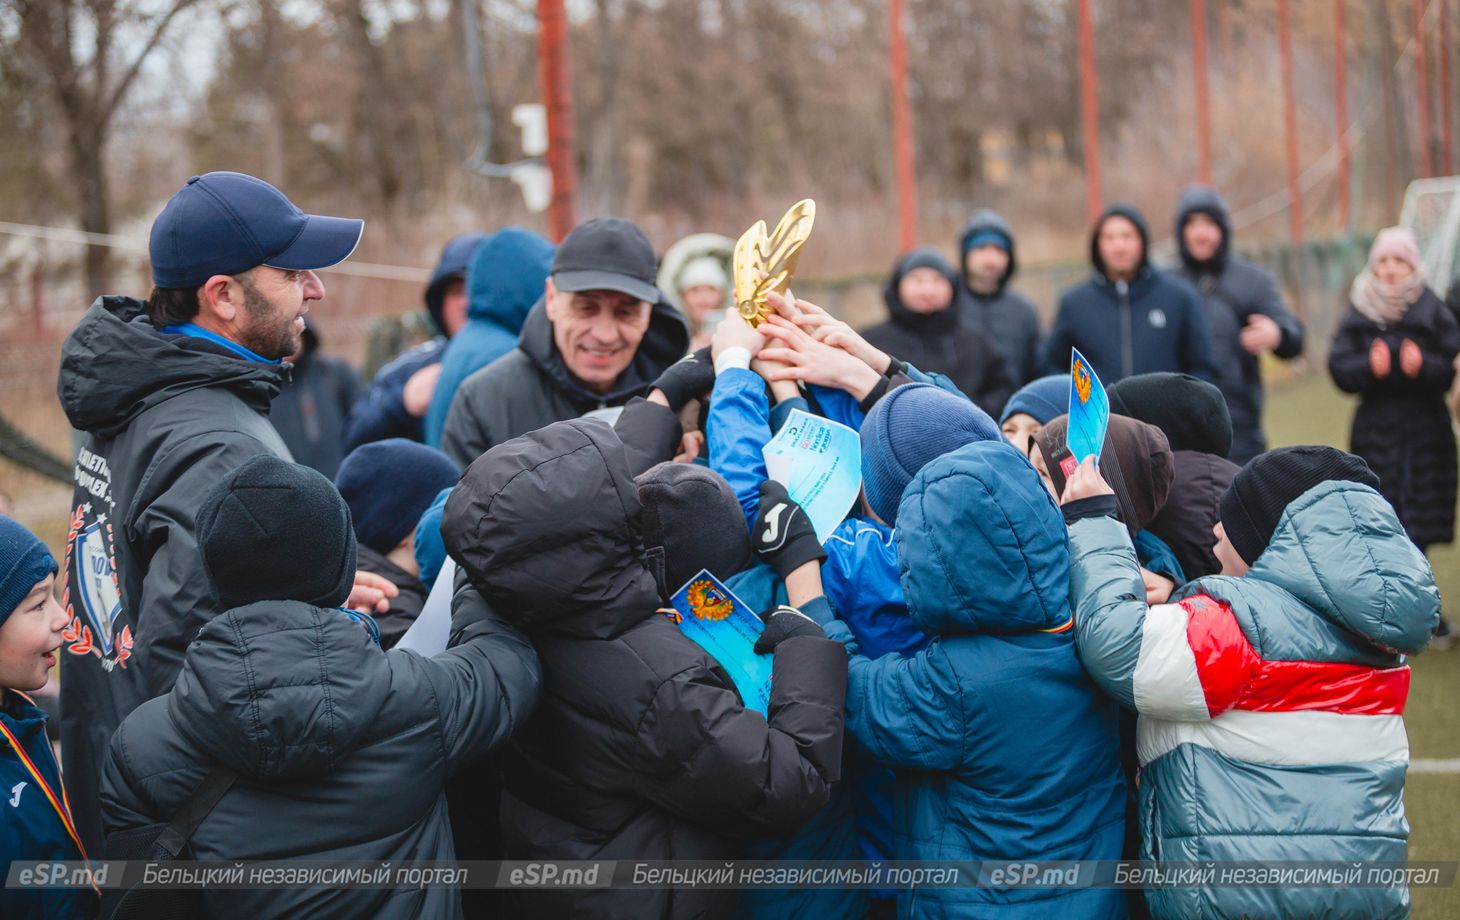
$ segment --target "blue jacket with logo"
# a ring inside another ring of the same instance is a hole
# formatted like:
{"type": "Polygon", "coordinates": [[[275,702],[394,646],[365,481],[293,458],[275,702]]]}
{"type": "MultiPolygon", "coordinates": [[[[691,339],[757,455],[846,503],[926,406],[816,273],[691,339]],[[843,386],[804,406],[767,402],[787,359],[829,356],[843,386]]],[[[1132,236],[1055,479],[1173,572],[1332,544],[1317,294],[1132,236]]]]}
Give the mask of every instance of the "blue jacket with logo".
{"type": "MultiPolygon", "coordinates": [[[[0,735],[0,809],[5,813],[0,823],[0,873],[7,874],[12,860],[43,861],[81,861],[82,855],[45,791],[7,738],[0,735]]],[[[0,719],[63,806],[66,801],[57,764],[45,730],[46,714],[25,695],[7,689],[0,700],[0,719]]],[[[9,920],[67,920],[95,916],[98,904],[94,891],[88,888],[7,888],[0,884],[0,915],[9,920]]]]}
{"type": "MultiPolygon", "coordinates": [[[[1069,558],[1062,517],[1025,457],[1003,442],[975,442],[926,465],[904,493],[899,512],[899,570],[912,622],[934,640],[917,654],[867,659],[845,623],[826,623],[827,635],[846,644],[850,657],[846,721],[848,731],[881,762],[898,769],[894,858],[902,860],[1009,861],[1119,859],[1123,845],[1125,787],[1117,756],[1117,706],[1089,679],[1077,656],[1067,595],[1069,558]]],[[[980,918],[1125,917],[1125,897],[1118,889],[969,888],[903,890],[899,895],[899,916],[980,918]]]]}

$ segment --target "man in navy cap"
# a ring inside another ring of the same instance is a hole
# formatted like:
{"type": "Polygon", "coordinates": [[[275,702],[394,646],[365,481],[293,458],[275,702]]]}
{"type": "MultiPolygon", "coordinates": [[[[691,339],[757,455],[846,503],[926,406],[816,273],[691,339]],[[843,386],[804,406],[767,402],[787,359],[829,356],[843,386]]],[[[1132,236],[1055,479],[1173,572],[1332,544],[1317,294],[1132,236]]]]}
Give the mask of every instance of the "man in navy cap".
{"type": "Polygon", "coordinates": [[[364,230],[361,220],[304,214],[270,184],[244,174],[217,172],[192,178],[169,201],[151,228],[150,251],[155,288],[147,302],[115,294],[98,298],[63,344],[58,394],[72,425],[88,435],[74,466],[75,490],[65,551],[67,626],[63,634],[61,730],[73,815],[88,852],[100,852],[99,775],[115,727],[139,704],[171,689],[186,647],[219,608],[201,563],[195,532],[195,512],[216,481],[258,455],[291,456],[266,415],[290,367],[282,360],[298,351],[309,306],[326,294],[316,271],[348,258],[364,230]]]}
{"type": "Polygon", "coordinates": [[[608,416],[635,396],[644,396],[661,373],[687,353],[690,334],[684,320],[655,287],[657,260],[650,244],[640,230],[627,220],[609,217],[590,220],[573,229],[556,251],[542,297],[525,319],[517,348],[465,379],[453,399],[442,434],[441,449],[464,469],[492,446],[550,424],[595,412],[608,416]]]}

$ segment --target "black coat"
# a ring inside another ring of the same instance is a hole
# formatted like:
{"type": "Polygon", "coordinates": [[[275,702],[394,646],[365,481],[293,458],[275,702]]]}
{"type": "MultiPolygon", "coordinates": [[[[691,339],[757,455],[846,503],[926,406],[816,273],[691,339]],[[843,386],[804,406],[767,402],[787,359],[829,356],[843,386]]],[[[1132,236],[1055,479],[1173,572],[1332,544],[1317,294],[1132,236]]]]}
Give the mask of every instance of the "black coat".
{"type": "Polygon", "coordinates": [[[1240,467],[1228,460],[1212,454],[1188,450],[1173,451],[1173,478],[1164,507],[1146,528],[1167,544],[1175,555],[1188,581],[1220,573],[1221,566],[1212,550],[1216,540],[1212,529],[1218,521],[1220,500],[1240,467]]]}
{"type": "Polygon", "coordinates": [[[377,574],[394,584],[399,592],[397,596],[389,599],[389,608],[386,613],[374,616],[380,630],[382,647],[387,650],[392,649],[418,617],[423,609],[428,593],[419,578],[402,569],[383,555],[360,542],[357,546],[357,570],[377,574]]]}
{"type": "MultiPolygon", "coordinates": [[[[500,744],[529,715],[540,697],[541,673],[533,649],[519,632],[495,617],[463,579],[453,602],[453,647],[428,660],[411,651],[378,649],[358,623],[340,612],[290,601],[254,603],[216,616],[189,648],[182,672],[170,694],[139,707],[116,732],[103,779],[102,798],[108,833],[170,820],[214,763],[233,769],[239,777],[192,836],[191,847],[203,860],[455,860],[443,784],[461,765],[500,744]]],[[[205,892],[208,918],[315,917],[430,918],[460,915],[460,891],[453,887],[365,889],[295,888],[205,892]]]]}
{"type": "Polygon", "coordinates": [[[689,331],[682,316],[663,300],[653,307],[649,326],[632,361],[608,394],[597,394],[582,387],[569,372],[553,339],[553,327],[543,301],[539,301],[526,318],[517,348],[464,379],[454,397],[443,430],[440,449],[464,468],[494,445],[558,421],[577,418],[592,410],[621,406],[633,397],[646,395],[652,382],[669,366],[687,354],[689,331]]]}
{"type": "Polygon", "coordinates": [[[1444,397],[1454,377],[1454,359],[1460,351],[1460,324],[1439,298],[1428,288],[1397,323],[1381,326],[1350,308],[1336,333],[1329,355],[1329,371],[1338,388],[1361,395],[1351,430],[1351,451],[1363,458],[1380,478],[1380,491],[1393,506],[1411,539],[1421,548],[1453,541],[1457,490],[1457,447],[1444,397]],[[1377,338],[1387,343],[1391,353],[1392,372],[1383,379],[1375,379],[1370,368],[1369,350],[1377,338]],[[1410,378],[1400,370],[1401,342],[1406,339],[1416,342],[1424,357],[1418,377],[1410,378]]]}
{"type": "Polygon", "coordinates": [[[1211,333],[1213,357],[1218,376],[1215,381],[1225,396],[1233,424],[1233,447],[1230,458],[1240,466],[1267,448],[1262,426],[1263,388],[1258,358],[1241,346],[1240,334],[1250,318],[1258,313],[1274,320],[1282,336],[1273,354],[1282,360],[1297,357],[1303,350],[1303,325],[1285,304],[1275,278],[1266,270],[1230,252],[1230,218],[1224,201],[1213,190],[1197,187],[1184,194],[1177,208],[1176,237],[1182,261],[1179,274],[1198,289],[1211,333]],[[1212,217],[1223,230],[1223,241],[1215,257],[1209,262],[1196,262],[1186,250],[1182,233],[1187,218],[1198,211],[1212,217]]]}
{"type": "Polygon", "coordinates": [[[988,294],[980,294],[967,284],[966,275],[960,271],[957,300],[962,319],[983,333],[1003,357],[1013,386],[1018,388],[1040,376],[1042,334],[1038,313],[1028,298],[1013,288],[1011,282],[1018,269],[1017,244],[1011,227],[1001,215],[989,209],[982,209],[974,214],[961,230],[958,248],[959,254],[966,253],[968,240],[976,234],[989,230],[1004,235],[1009,241],[1009,261],[1007,269],[996,290],[988,294]]]}
{"type": "MultiPolygon", "coordinates": [[[[967,396],[992,416],[997,417],[1015,388],[1002,355],[983,332],[971,324],[963,321],[956,297],[946,310],[930,314],[918,314],[904,306],[898,293],[898,286],[907,269],[905,257],[894,269],[885,284],[884,297],[890,317],[888,322],[865,330],[862,335],[873,346],[925,372],[945,375],[967,396]]],[[[960,282],[949,266],[944,274],[955,292],[960,282]]]]}
{"type": "Polygon", "coordinates": [[[63,636],[61,679],[63,766],[75,823],[88,850],[100,850],[99,774],[112,733],[133,708],[171,689],[190,641],[219,612],[194,534],[195,515],[204,497],[220,478],[257,455],[291,456],[265,415],[285,376],[287,366],[247,360],[203,338],[161,333],[147,319],[144,302],[110,295],[96,300],[63,344],[58,395],[72,426],[88,435],[75,465],[76,482],[65,555],[68,606],[75,613],[63,636]]]}
{"type": "MultiPolygon", "coordinates": [[[[544,700],[536,715],[501,753],[504,789],[500,811],[505,854],[508,859],[719,860],[736,857],[746,837],[789,835],[826,803],[839,770],[847,659],[839,644],[813,636],[785,640],[776,653],[770,720],[744,707],[726,672],[661,612],[658,552],[648,552],[640,540],[641,508],[624,449],[608,425],[592,419],[558,423],[498,446],[471,466],[447,503],[442,532],[448,549],[495,607],[532,637],[544,669],[544,700]]],[[[733,892],[663,889],[638,891],[586,890],[527,893],[507,916],[650,918],[725,916],[734,908],[733,892]]]]}

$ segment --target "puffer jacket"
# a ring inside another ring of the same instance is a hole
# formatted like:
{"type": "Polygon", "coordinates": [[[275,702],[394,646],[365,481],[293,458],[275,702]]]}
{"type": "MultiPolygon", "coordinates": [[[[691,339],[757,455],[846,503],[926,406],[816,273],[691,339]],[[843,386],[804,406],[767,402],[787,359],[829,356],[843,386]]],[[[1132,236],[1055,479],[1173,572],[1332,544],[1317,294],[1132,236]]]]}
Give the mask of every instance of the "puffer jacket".
{"type": "Polygon", "coordinates": [[[1019,387],[1040,375],[1041,326],[1038,314],[1029,299],[1013,288],[1011,282],[1018,269],[1017,247],[1012,228],[1004,217],[991,209],[982,209],[973,214],[960,233],[958,250],[961,265],[967,241],[977,233],[991,231],[1004,235],[1009,240],[1009,265],[997,289],[991,294],[977,294],[967,283],[966,273],[958,287],[959,309],[965,322],[983,332],[1004,357],[1007,371],[1014,387],[1019,387]]]}
{"type": "Polygon", "coordinates": [[[76,826],[88,851],[101,851],[101,817],[96,793],[111,734],[138,705],[171,689],[190,641],[218,611],[194,534],[197,506],[217,480],[253,457],[270,454],[290,460],[289,450],[266,416],[287,372],[287,365],[249,360],[205,338],[160,332],[147,318],[145,304],[131,297],[99,297],[64,342],[57,394],[72,426],[88,435],[73,467],[76,483],[66,536],[64,605],[72,614],[61,654],[62,754],[76,826]]]}
{"type": "MultiPolygon", "coordinates": [[[[646,550],[640,533],[642,511],[624,447],[610,427],[598,419],[560,422],[499,445],[473,464],[448,500],[442,529],[448,551],[496,609],[530,635],[544,667],[544,701],[536,714],[502,751],[501,829],[508,859],[728,859],[739,855],[747,839],[791,835],[827,802],[840,765],[846,657],[834,642],[813,636],[788,639],[776,650],[769,719],[745,708],[727,673],[662,612],[662,549],[646,550]]],[[[699,890],[582,890],[523,891],[508,916],[635,918],[721,917],[734,913],[734,893],[699,890]]]]}
{"type": "Polygon", "coordinates": [[[451,402],[463,380],[516,347],[525,318],[543,294],[555,247],[536,233],[510,226],[489,236],[475,248],[466,272],[468,321],[451,339],[442,356],[442,367],[424,423],[425,444],[438,448],[451,402]]]}
{"type": "MultiPolygon", "coordinates": [[[[1148,608],[1126,529],[1109,517],[1086,518],[1070,525],[1071,589],[1081,658],[1097,682],[1125,706],[1139,711],[1140,811],[1143,858],[1160,861],[1405,860],[1408,831],[1401,797],[1409,755],[1402,715],[1411,679],[1404,655],[1421,651],[1438,619],[1439,596],[1429,564],[1407,538],[1388,503],[1367,485],[1332,481],[1319,484],[1288,505],[1266,549],[1243,578],[1215,576],[1195,581],[1176,594],[1173,602],[1148,608]]],[[[1411,908],[1407,888],[1192,888],[1152,888],[1146,897],[1156,917],[1407,917],[1411,908]]]]}
{"type": "MultiPolygon", "coordinates": [[[[189,649],[173,692],[143,705],[123,723],[113,740],[103,779],[102,798],[108,834],[169,820],[216,763],[239,775],[190,840],[198,859],[448,860],[455,858],[443,787],[458,767],[499,744],[530,715],[539,697],[541,677],[536,655],[521,634],[494,616],[476,593],[461,579],[453,603],[453,647],[429,660],[403,649],[382,653],[356,621],[338,611],[290,601],[255,603],[223,613],[206,626],[189,649]]],[[[304,917],[459,917],[461,892],[455,888],[295,889],[204,891],[209,918],[304,917]]]]}
{"type": "MultiPolygon", "coordinates": [[[[861,657],[849,630],[837,620],[827,624],[828,635],[843,642],[850,653],[847,731],[882,763],[899,769],[896,793],[895,859],[997,861],[1119,859],[1122,847],[1126,790],[1117,755],[1117,706],[1094,685],[1077,658],[1067,596],[1068,553],[1061,515],[1027,459],[1004,442],[977,442],[928,463],[909,486],[899,506],[899,567],[911,618],[934,642],[912,656],[861,657]]],[[[1125,917],[1125,900],[1121,890],[990,889],[914,889],[899,893],[899,916],[980,918],[1125,917]]]]}

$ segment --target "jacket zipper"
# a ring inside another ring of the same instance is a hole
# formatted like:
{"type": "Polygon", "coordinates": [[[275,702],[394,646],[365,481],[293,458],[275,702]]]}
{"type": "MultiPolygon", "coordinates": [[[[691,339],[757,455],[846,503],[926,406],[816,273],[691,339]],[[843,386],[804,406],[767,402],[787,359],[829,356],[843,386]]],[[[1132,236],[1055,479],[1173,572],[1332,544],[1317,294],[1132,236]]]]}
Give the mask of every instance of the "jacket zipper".
{"type": "Polygon", "coordinates": [[[1128,283],[1124,281],[1117,281],[1116,286],[1120,310],[1123,315],[1123,324],[1121,332],[1122,340],[1121,346],[1122,358],[1122,377],[1132,376],[1133,372],[1133,315],[1129,293],[1128,283]]]}

